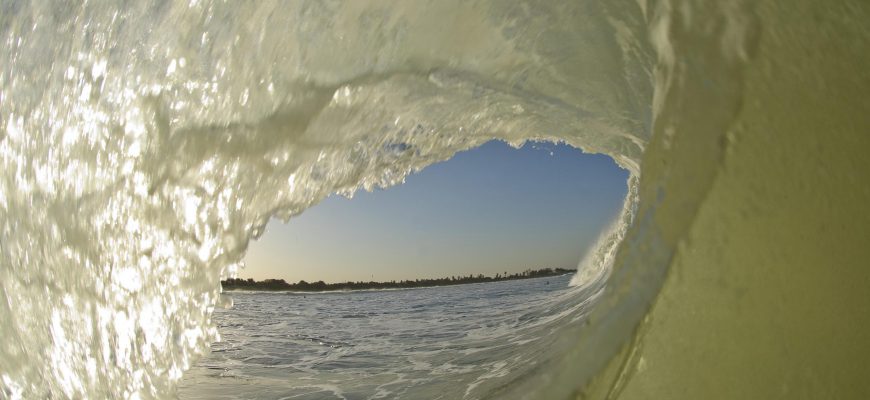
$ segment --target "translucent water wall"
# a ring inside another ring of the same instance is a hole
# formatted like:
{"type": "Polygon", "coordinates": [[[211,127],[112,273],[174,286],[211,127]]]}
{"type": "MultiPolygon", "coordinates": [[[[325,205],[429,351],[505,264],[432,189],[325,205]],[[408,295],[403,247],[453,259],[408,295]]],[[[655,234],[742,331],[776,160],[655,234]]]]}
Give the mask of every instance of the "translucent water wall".
{"type": "MultiPolygon", "coordinates": [[[[719,16],[694,13],[681,17],[671,36],[676,54],[695,54],[698,58],[685,58],[684,69],[695,70],[697,86],[683,85],[670,101],[679,117],[674,140],[667,144],[667,127],[658,120],[654,140],[643,163],[644,179],[653,177],[655,164],[681,168],[712,163],[715,175],[687,231],[682,233],[665,284],[633,343],[602,377],[595,393],[599,397],[634,399],[663,398],[700,399],[773,399],[820,398],[861,399],[870,396],[870,384],[864,376],[870,364],[868,303],[870,215],[865,209],[870,199],[870,162],[864,153],[870,148],[870,74],[866,73],[870,62],[870,6],[862,1],[806,2],[765,1],[747,10],[754,44],[747,48],[749,59],[736,71],[743,82],[736,97],[739,112],[717,137],[722,153],[720,162],[683,157],[653,158],[658,151],[688,144],[700,123],[714,115],[703,100],[723,94],[723,87],[708,75],[723,76],[722,72],[697,60],[709,57],[695,32],[716,26],[719,16]]],[[[699,187],[696,178],[684,175],[674,182],[674,187],[699,187]]]]}
{"type": "Polygon", "coordinates": [[[853,397],[868,390],[856,371],[866,370],[865,326],[865,258],[867,174],[861,152],[867,145],[867,7],[859,2],[763,4],[663,0],[598,2],[322,1],[235,3],[190,2],[49,4],[10,1],[0,5],[0,221],[0,338],[0,381],[3,397],[167,397],[185,369],[217,337],[209,313],[222,303],[218,279],[234,270],[249,240],[259,234],[271,216],[290,217],[331,193],[398,184],[406,174],[497,137],[516,144],[529,139],[563,141],[588,151],[608,154],[633,173],[624,222],[604,245],[622,240],[618,252],[602,251],[593,265],[610,265],[608,289],[570,353],[516,383],[511,392],[542,397],[703,397],[713,391],[724,398],[752,394],[853,397]]]}

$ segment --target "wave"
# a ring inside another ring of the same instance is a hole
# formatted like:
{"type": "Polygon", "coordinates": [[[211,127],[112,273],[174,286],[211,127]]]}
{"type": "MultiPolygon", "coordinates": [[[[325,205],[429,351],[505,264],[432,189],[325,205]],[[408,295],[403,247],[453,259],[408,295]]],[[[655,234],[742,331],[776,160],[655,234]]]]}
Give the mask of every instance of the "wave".
{"type": "Polygon", "coordinates": [[[446,0],[435,2],[319,1],[223,3],[209,1],[54,5],[11,1],[0,6],[2,42],[0,84],[0,291],[0,379],[3,397],[165,397],[195,359],[219,336],[210,315],[221,300],[219,279],[235,274],[250,239],[258,237],[271,217],[289,218],[333,193],[346,194],[402,183],[405,175],[495,138],[518,146],[528,140],[563,142],[592,153],[606,153],[631,172],[628,197],[620,217],[581,264],[577,285],[606,286],[588,323],[572,337],[572,350],[512,385],[512,394],[557,398],[620,387],[636,363],[639,326],[659,293],[674,257],[715,182],[735,136],[731,128],[744,102],[744,71],[758,44],[759,21],[746,3],[704,4],[688,1],[544,1],[522,2],[446,0]]]}

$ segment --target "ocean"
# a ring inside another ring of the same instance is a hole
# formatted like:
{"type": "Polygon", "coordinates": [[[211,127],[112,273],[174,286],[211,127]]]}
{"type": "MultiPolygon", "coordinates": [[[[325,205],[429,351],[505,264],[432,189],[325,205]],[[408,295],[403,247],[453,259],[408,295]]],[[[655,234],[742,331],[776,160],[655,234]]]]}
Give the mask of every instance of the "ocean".
{"type": "Polygon", "coordinates": [[[591,303],[577,297],[590,298],[590,292],[569,287],[570,275],[555,277],[415,289],[316,293],[268,292],[228,292],[234,303],[231,308],[218,310],[213,314],[222,340],[211,344],[211,353],[185,374],[178,389],[179,399],[377,399],[381,398],[432,399],[471,399],[506,396],[499,391],[559,353],[558,331],[581,322],[591,303]]]}

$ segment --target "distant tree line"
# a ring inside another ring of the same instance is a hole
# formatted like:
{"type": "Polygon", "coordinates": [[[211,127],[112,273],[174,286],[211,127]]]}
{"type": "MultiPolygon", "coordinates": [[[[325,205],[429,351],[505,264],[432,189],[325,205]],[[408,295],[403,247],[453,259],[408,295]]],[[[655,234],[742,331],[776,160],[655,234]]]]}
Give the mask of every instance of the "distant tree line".
{"type": "Polygon", "coordinates": [[[224,290],[289,291],[310,291],[314,292],[325,291],[388,289],[428,287],[490,282],[558,276],[576,272],[576,269],[550,268],[545,268],[536,270],[528,269],[520,273],[510,274],[498,274],[494,276],[484,276],[483,274],[463,276],[452,276],[448,278],[404,280],[400,281],[376,282],[351,281],[339,283],[326,283],[322,281],[312,282],[301,280],[297,283],[288,283],[282,279],[268,279],[261,281],[256,281],[252,279],[236,279],[232,278],[221,281],[224,290]]]}

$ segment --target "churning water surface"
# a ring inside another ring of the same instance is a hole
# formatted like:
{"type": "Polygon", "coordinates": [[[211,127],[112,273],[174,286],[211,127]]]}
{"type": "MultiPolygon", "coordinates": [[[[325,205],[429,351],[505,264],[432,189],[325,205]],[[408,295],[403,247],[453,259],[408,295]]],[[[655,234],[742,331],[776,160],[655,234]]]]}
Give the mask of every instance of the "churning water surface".
{"type": "Polygon", "coordinates": [[[417,289],[321,293],[255,292],[230,292],[235,304],[231,309],[217,310],[214,315],[222,340],[213,344],[211,353],[186,374],[179,389],[181,399],[302,398],[321,399],[414,398],[481,398],[493,393],[516,377],[533,370],[554,353],[555,329],[581,320],[589,303],[590,292],[569,287],[570,275],[555,277],[417,289]]]}

